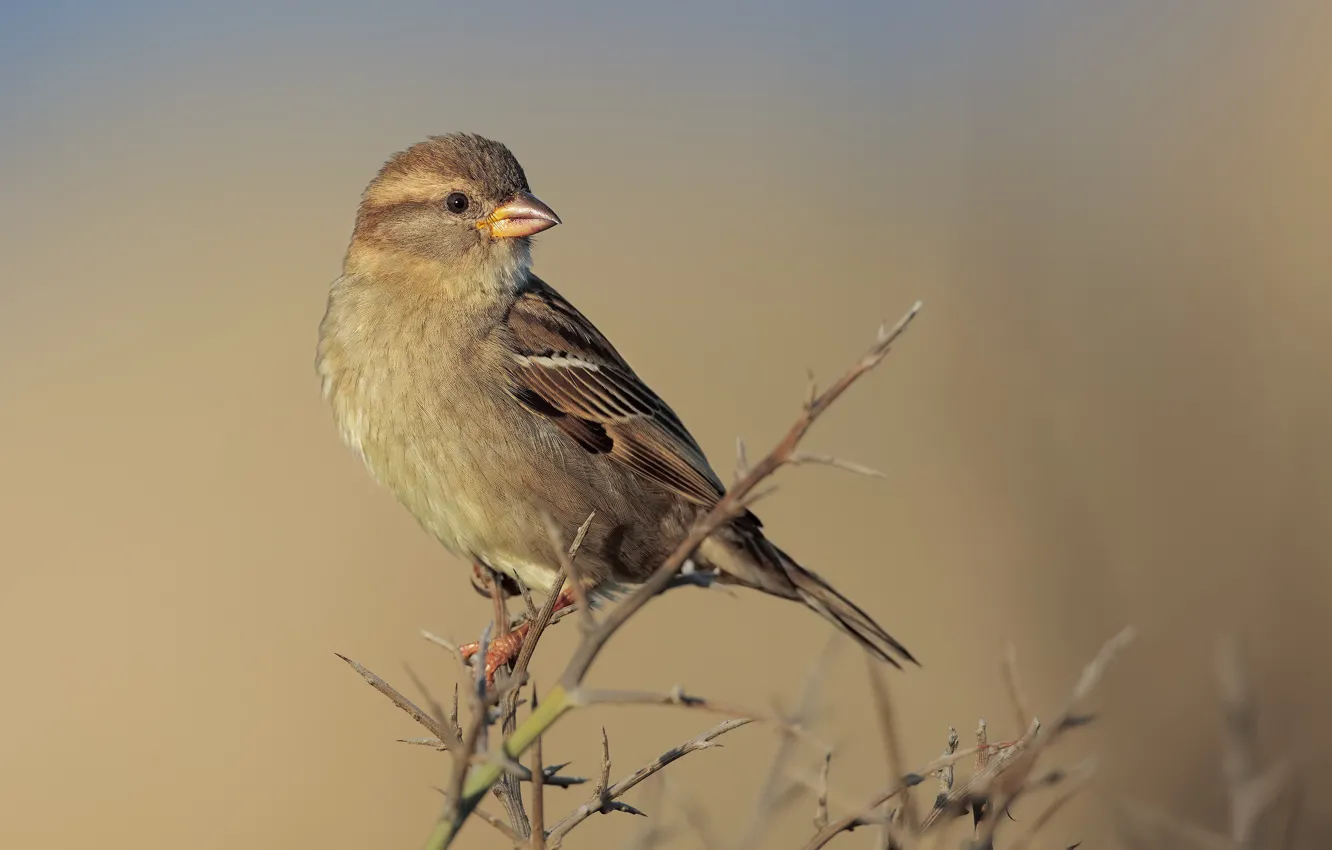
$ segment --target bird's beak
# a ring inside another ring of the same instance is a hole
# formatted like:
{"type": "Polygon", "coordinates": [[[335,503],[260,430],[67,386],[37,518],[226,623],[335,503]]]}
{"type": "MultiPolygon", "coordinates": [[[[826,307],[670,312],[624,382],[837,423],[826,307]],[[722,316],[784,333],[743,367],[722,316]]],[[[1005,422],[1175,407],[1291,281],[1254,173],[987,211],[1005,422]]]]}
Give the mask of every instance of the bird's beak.
{"type": "Polygon", "coordinates": [[[494,239],[525,237],[541,232],[561,223],[560,219],[551,208],[529,193],[519,192],[497,208],[486,218],[477,223],[477,228],[489,232],[494,239]]]}

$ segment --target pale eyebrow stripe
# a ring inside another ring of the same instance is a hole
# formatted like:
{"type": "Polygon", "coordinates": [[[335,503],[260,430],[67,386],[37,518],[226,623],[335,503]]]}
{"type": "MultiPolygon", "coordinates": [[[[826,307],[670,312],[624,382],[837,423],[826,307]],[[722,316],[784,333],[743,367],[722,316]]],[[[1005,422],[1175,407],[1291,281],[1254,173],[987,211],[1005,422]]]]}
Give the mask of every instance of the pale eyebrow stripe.
{"type": "Polygon", "coordinates": [[[373,206],[389,206],[404,203],[417,203],[441,200],[444,196],[446,187],[436,175],[425,172],[413,171],[387,177],[370,187],[366,194],[366,201],[373,206]]]}

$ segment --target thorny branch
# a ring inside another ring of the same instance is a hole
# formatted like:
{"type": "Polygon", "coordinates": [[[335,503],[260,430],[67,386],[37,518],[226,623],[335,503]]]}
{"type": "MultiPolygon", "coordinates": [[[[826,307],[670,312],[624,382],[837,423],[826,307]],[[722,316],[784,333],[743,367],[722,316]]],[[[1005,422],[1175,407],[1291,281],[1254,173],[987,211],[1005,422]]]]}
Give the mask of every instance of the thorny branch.
{"type": "MultiPolygon", "coordinates": [[[[600,785],[590,799],[552,827],[549,836],[549,847],[553,850],[557,849],[568,832],[592,815],[619,810],[634,814],[643,814],[636,809],[624,806],[618,808],[614,805],[619,798],[634,787],[675,761],[690,753],[719,746],[714,742],[716,738],[750,722],[750,719],[740,718],[725,721],[700,735],[669,750],[623,779],[608,787],[600,785]]],[[[606,776],[609,766],[609,743],[602,733],[606,756],[604,760],[607,770],[603,775],[603,782],[607,781],[606,776]]]]}
{"type": "MultiPolygon", "coordinates": [[[[1032,771],[1043,752],[1066,731],[1086,724],[1085,704],[1113,658],[1134,638],[1133,629],[1125,629],[1105,644],[1093,661],[1086,667],[1063,711],[1047,726],[1032,717],[1027,733],[1019,740],[992,753],[990,745],[983,738],[973,751],[957,751],[955,733],[951,729],[946,755],[917,772],[907,774],[863,808],[825,826],[805,846],[805,850],[819,850],[839,834],[870,822],[871,813],[892,799],[903,798],[900,809],[910,804],[904,799],[908,789],[924,782],[927,777],[946,769],[942,791],[918,829],[910,828],[908,816],[891,834],[900,847],[934,830],[942,829],[948,817],[972,810],[976,823],[972,850],[993,850],[994,835],[1007,810],[1018,797],[1032,789],[1056,784],[1069,778],[1065,771],[1056,771],[1033,778],[1032,771]],[[951,766],[970,753],[980,754],[977,773],[961,784],[953,783],[951,766]]],[[[891,728],[892,716],[885,711],[885,693],[879,698],[881,725],[891,728]]]]}
{"type": "MultiPolygon", "coordinates": [[[[544,784],[544,769],[542,747],[542,740],[538,738],[532,748],[531,766],[532,782],[532,815],[530,821],[531,844],[532,850],[544,850],[546,846],[544,784]]],[[[534,688],[531,699],[533,709],[537,708],[538,698],[534,688]]]]}
{"type": "MultiPolygon", "coordinates": [[[[791,776],[788,767],[795,755],[796,746],[801,740],[808,741],[818,751],[827,754],[832,749],[826,743],[817,739],[807,730],[813,723],[823,689],[825,677],[838,644],[835,636],[830,638],[808,669],[793,713],[783,713],[775,727],[779,735],[779,743],[770,765],[766,771],[767,779],[761,787],[747,828],[735,850],[755,850],[760,847],[764,831],[775,814],[794,801],[795,797],[811,785],[801,776],[791,776]]],[[[826,797],[829,788],[825,786],[814,789],[817,795],[826,797]]],[[[816,820],[819,815],[816,803],[816,820]]]]}
{"type": "Polygon", "coordinates": [[[486,700],[485,659],[493,624],[489,624],[482,633],[477,654],[475,681],[470,693],[471,717],[466,731],[463,737],[462,746],[455,756],[448,797],[453,807],[460,807],[463,799],[462,792],[471,756],[477,749],[478,745],[484,746],[483,740],[488,724],[486,700]]]}
{"type": "Polygon", "coordinates": [[[1256,850],[1261,847],[1285,850],[1292,846],[1304,796],[1291,758],[1279,758],[1264,767],[1259,752],[1257,729],[1258,708],[1235,646],[1227,641],[1218,649],[1216,674],[1220,693],[1223,741],[1223,771],[1229,798],[1230,817],[1227,831],[1217,832],[1179,820],[1170,814],[1127,803],[1120,803],[1116,825],[1125,843],[1135,847],[1213,848],[1217,850],[1256,850]]]}
{"type": "MultiPolygon", "coordinates": [[[[525,836],[530,832],[529,819],[524,807],[519,776],[510,770],[493,786],[492,791],[505,810],[510,823],[519,834],[525,836]]],[[[493,627],[503,636],[511,633],[506,599],[500,582],[492,576],[490,587],[493,610],[493,627]]],[[[520,688],[516,686],[509,689],[508,696],[503,702],[501,714],[501,733],[506,736],[512,733],[517,724],[517,702],[520,688]]],[[[516,578],[523,598],[530,605],[530,594],[520,578],[516,578]]],[[[511,671],[514,677],[520,679],[525,672],[525,668],[515,668],[511,671]]],[[[538,783],[544,778],[533,774],[532,781],[538,783]]]]}
{"type": "Polygon", "coordinates": [[[337,657],[349,665],[364,678],[368,683],[433,734],[435,742],[440,742],[440,748],[459,752],[462,746],[452,728],[441,718],[432,717],[379,677],[358,663],[343,655],[337,653],[337,657]]]}

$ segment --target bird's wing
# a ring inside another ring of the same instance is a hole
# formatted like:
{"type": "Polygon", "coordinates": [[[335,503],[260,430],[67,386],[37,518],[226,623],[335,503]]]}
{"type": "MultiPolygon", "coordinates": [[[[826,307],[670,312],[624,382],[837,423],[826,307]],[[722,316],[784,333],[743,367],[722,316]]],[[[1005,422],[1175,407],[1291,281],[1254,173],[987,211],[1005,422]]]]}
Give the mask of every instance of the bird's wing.
{"type": "Polygon", "coordinates": [[[602,454],[634,471],[648,481],[703,507],[713,507],[725,490],[701,450],[674,412],[639,378],[595,326],[553,289],[534,277],[506,315],[507,340],[510,351],[510,392],[528,412],[551,421],[590,453],[602,454]]]}

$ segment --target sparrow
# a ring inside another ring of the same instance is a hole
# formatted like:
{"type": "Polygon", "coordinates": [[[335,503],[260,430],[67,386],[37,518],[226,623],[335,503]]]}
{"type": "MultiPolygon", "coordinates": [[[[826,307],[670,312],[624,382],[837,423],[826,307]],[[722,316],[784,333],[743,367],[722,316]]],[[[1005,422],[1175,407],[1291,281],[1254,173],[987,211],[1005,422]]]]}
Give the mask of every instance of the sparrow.
{"type": "MultiPolygon", "coordinates": [[[[553,587],[561,563],[550,542],[548,520],[569,535],[592,517],[576,559],[580,576],[593,603],[619,595],[645,580],[724,494],[724,486],[680,418],[637,374],[594,324],[532,270],[531,237],[562,222],[553,210],[532,194],[525,172],[506,145],[470,133],[431,137],[389,158],[362,194],[341,276],[333,282],[319,333],[315,367],[342,438],[379,482],[450,552],[492,572],[512,588],[515,578],[541,593],[560,592],[559,605],[572,604],[571,586],[553,587]]],[[[868,614],[767,539],[757,516],[747,510],[707,539],[692,556],[693,566],[722,582],[751,588],[810,607],[886,663],[916,660],[868,614]]],[[[526,625],[491,643],[485,662],[489,677],[518,650],[526,625]]]]}

